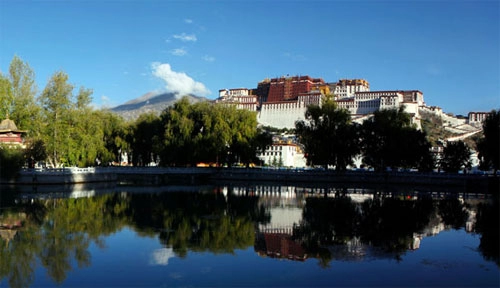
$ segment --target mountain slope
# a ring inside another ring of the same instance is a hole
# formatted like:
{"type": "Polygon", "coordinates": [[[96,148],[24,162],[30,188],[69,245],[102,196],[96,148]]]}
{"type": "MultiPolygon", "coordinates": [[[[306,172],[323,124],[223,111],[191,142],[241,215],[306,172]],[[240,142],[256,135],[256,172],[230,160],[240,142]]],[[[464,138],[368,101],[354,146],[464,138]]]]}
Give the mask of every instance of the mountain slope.
{"type": "MultiPolygon", "coordinates": [[[[148,113],[153,113],[157,115],[160,115],[162,111],[171,106],[180,99],[173,93],[168,93],[156,94],[153,92],[149,92],[135,99],[129,101],[123,104],[110,109],[113,112],[121,116],[127,120],[134,120],[138,118],[141,114],[148,113]]],[[[185,95],[191,103],[195,103],[209,100],[207,98],[191,95],[185,95]]]]}

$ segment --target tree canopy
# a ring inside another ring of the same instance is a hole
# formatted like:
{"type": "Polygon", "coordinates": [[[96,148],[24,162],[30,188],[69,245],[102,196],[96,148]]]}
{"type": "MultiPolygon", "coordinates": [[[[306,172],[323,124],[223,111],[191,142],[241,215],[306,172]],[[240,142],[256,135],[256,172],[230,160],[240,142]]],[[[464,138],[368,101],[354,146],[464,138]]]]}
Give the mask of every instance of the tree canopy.
{"type": "Polygon", "coordinates": [[[12,109],[10,117],[15,120],[17,125],[27,132],[28,137],[39,137],[41,124],[40,117],[41,108],[36,102],[37,87],[35,83],[35,74],[32,68],[18,56],[15,55],[9,66],[9,78],[11,83],[13,98],[12,109]]]}
{"type": "Polygon", "coordinates": [[[205,102],[190,104],[187,98],[182,98],[171,107],[167,108],[161,115],[161,123],[163,131],[163,152],[161,152],[163,165],[195,165],[200,162],[218,165],[225,163],[230,164],[237,162],[249,164],[255,160],[255,153],[258,147],[255,141],[258,133],[256,116],[254,112],[235,109],[237,107],[205,102]]]}
{"type": "Polygon", "coordinates": [[[480,160],[480,165],[481,169],[486,170],[493,169],[495,174],[499,170],[500,166],[500,111],[493,110],[486,118],[483,124],[483,129],[484,137],[479,139],[476,144],[479,153],[478,157],[480,160]]]}
{"type": "Polygon", "coordinates": [[[357,126],[352,124],[350,115],[348,111],[343,109],[339,109],[331,96],[325,98],[321,106],[316,105],[312,105],[307,108],[305,115],[305,120],[297,121],[295,125],[296,133],[299,137],[300,141],[304,146],[305,154],[309,165],[320,165],[328,168],[329,165],[334,166],[337,171],[344,171],[348,165],[353,165],[352,160],[359,152],[359,139],[357,126]]]}
{"type": "Polygon", "coordinates": [[[434,166],[434,161],[430,151],[431,146],[427,139],[424,132],[417,130],[415,126],[411,124],[411,118],[409,114],[404,111],[404,106],[397,109],[386,109],[376,111],[373,116],[362,124],[362,139],[363,161],[366,165],[373,167],[377,171],[383,171],[388,167],[393,169],[400,168],[418,168],[419,170],[430,171],[434,166]]]}
{"type": "Polygon", "coordinates": [[[447,142],[447,144],[444,148],[442,156],[440,162],[440,167],[446,172],[457,173],[460,169],[464,169],[471,168],[471,161],[470,157],[471,155],[471,151],[469,147],[462,141],[458,141],[454,142],[447,142]]]}
{"type": "Polygon", "coordinates": [[[37,98],[34,77],[34,72],[28,64],[16,56],[12,61],[9,68],[9,75],[0,74],[0,112],[14,120],[20,129],[29,131],[25,138],[26,149],[24,154],[25,162],[31,167],[35,161],[47,161],[51,167],[104,165],[120,162],[122,153],[129,153],[131,163],[135,165],[147,165],[153,162],[163,165],[195,165],[200,162],[210,163],[216,165],[239,162],[248,164],[256,160],[256,150],[269,143],[270,138],[257,129],[256,113],[244,110],[237,110],[235,106],[217,105],[207,102],[192,104],[185,98],[180,99],[175,105],[166,109],[161,116],[150,114],[141,115],[136,121],[128,123],[108,110],[91,107],[93,90],[83,87],[77,88],[71,83],[68,75],[63,71],[58,71],[53,74],[37,98]]]}
{"type": "Polygon", "coordinates": [[[8,117],[15,121],[18,128],[25,131],[24,140],[26,147],[24,154],[25,161],[31,168],[35,161],[48,161],[52,167],[69,166],[88,166],[103,162],[107,163],[115,160],[118,149],[129,147],[125,140],[126,132],[124,120],[110,111],[96,109],[91,106],[92,98],[92,90],[81,86],[77,91],[74,85],[70,83],[68,75],[62,71],[55,72],[37,98],[34,72],[28,64],[15,55],[10,65],[8,75],[0,74],[0,109],[1,117],[8,117]]]}

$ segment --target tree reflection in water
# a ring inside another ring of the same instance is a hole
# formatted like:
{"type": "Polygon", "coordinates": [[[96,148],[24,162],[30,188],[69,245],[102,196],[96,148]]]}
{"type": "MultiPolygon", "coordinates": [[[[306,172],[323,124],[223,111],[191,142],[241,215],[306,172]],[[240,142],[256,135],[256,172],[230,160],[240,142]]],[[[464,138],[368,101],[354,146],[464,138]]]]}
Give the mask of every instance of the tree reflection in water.
{"type": "Polygon", "coordinates": [[[330,194],[323,189],[314,197],[306,198],[301,222],[294,226],[293,232],[280,234],[269,231],[263,231],[257,236],[256,251],[261,255],[299,260],[303,260],[302,249],[292,249],[300,253],[294,256],[291,247],[300,243],[307,257],[318,258],[320,265],[327,268],[332,260],[357,261],[368,258],[392,258],[398,260],[409,250],[418,249],[422,238],[436,234],[443,230],[466,228],[467,232],[481,233],[480,246],[479,248],[486,260],[498,262],[499,255],[498,250],[498,198],[470,205],[456,194],[449,194],[438,200],[433,199],[427,194],[423,194],[419,197],[378,193],[374,193],[372,197],[361,202],[352,200],[352,196],[336,189],[330,194]],[[478,214],[476,226],[474,214],[478,214]],[[275,239],[280,238],[281,242],[275,239]]]}
{"type": "Polygon", "coordinates": [[[485,258],[485,259],[489,261],[494,261],[499,267],[500,265],[499,257],[500,253],[499,242],[500,244],[499,229],[500,226],[499,199],[497,194],[492,204],[485,203],[481,203],[478,205],[476,229],[477,233],[481,234],[480,241],[479,249],[485,258]]]}
{"type": "Polygon", "coordinates": [[[115,195],[105,195],[100,197],[73,199],[55,199],[24,201],[13,208],[18,213],[26,214],[26,218],[22,222],[22,227],[17,228],[15,238],[8,240],[0,238],[0,278],[8,277],[10,287],[23,287],[28,286],[32,283],[34,270],[37,260],[46,268],[48,274],[56,283],[61,284],[66,279],[66,275],[72,268],[70,263],[76,262],[79,269],[91,265],[90,254],[88,250],[90,243],[102,244],[100,238],[121,228],[122,214],[120,210],[116,208],[120,201],[115,195]]]}
{"type": "Polygon", "coordinates": [[[37,199],[26,201],[16,200],[12,197],[3,197],[0,209],[0,279],[7,279],[11,287],[31,286],[36,263],[41,263],[55,283],[62,284],[75,262],[79,269],[91,265],[89,246],[93,243],[104,248],[104,237],[130,226],[139,235],[158,237],[158,241],[179,257],[186,257],[189,251],[207,251],[213,253],[233,253],[237,249],[252,247],[261,255],[304,261],[308,257],[318,258],[322,267],[328,267],[332,260],[337,259],[354,261],[368,257],[388,257],[399,259],[406,251],[418,248],[418,240],[427,235],[432,234],[435,227],[463,229],[471,214],[477,214],[477,222],[470,232],[481,233],[479,249],[486,259],[499,264],[498,249],[498,199],[470,205],[456,198],[434,200],[429,197],[421,197],[417,199],[374,193],[370,198],[363,201],[355,201],[344,193],[325,193],[306,197],[302,209],[302,220],[289,232],[259,231],[259,224],[268,224],[271,218],[267,198],[248,193],[237,195],[217,189],[209,192],[113,193],[93,197],[73,199],[37,199]],[[8,223],[21,223],[14,227],[8,223]]]}

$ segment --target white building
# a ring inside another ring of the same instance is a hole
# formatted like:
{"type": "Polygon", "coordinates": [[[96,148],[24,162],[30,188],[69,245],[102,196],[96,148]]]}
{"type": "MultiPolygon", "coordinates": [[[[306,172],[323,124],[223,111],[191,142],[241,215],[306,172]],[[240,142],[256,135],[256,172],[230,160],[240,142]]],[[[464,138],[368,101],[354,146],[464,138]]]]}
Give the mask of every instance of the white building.
{"type": "Polygon", "coordinates": [[[245,88],[236,88],[232,89],[223,89],[219,90],[219,98],[214,102],[224,104],[235,105],[237,109],[243,109],[251,111],[257,111],[258,103],[257,96],[251,94],[249,89],[245,88]]]}
{"type": "Polygon", "coordinates": [[[482,124],[486,119],[490,113],[491,112],[469,112],[468,115],[468,123],[471,124],[478,124],[482,125],[482,124]]]}
{"type": "Polygon", "coordinates": [[[276,142],[270,146],[266,147],[266,151],[257,153],[257,157],[262,161],[262,164],[272,166],[291,167],[295,167],[299,168],[306,167],[306,160],[304,155],[300,146],[294,143],[288,142],[276,142]]]}
{"type": "Polygon", "coordinates": [[[318,90],[310,93],[306,93],[299,95],[297,100],[292,101],[270,102],[263,103],[260,110],[257,115],[257,119],[258,123],[264,126],[269,126],[281,129],[285,128],[290,129],[295,128],[295,122],[301,120],[305,120],[305,113],[308,105],[321,105],[322,95],[318,90]]]}
{"type": "Polygon", "coordinates": [[[334,94],[337,99],[341,99],[346,98],[353,97],[356,92],[363,92],[370,91],[369,84],[367,80],[361,79],[342,79],[337,82],[330,84],[330,89],[334,94]]]}
{"type": "Polygon", "coordinates": [[[403,105],[404,105],[405,111],[411,115],[413,124],[414,123],[420,128],[420,120],[419,107],[425,106],[423,95],[423,93],[417,90],[409,90],[405,91],[396,90],[392,91],[375,91],[355,92],[353,97],[345,98],[336,100],[339,108],[347,109],[351,115],[355,116],[371,114],[378,110],[389,109],[397,109],[403,105]]]}
{"type": "Polygon", "coordinates": [[[233,88],[231,89],[223,89],[219,90],[219,97],[229,97],[229,98],[233,96],[250,96],[249,89],[245,88],[233,88]]]}

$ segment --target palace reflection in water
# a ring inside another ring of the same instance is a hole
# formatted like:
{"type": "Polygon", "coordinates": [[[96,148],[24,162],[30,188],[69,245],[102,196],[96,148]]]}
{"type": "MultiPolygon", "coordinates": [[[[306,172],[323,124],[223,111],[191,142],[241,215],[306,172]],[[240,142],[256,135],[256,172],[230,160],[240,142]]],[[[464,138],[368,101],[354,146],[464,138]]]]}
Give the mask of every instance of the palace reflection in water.
{"type": "Polygon", "coordinates": [[[444,230],[464,230],[468,233],[480,235],[479,247],[475,247],[485,260],[499,265],[498,234],[498,199],[485,195],[419,192],[390,193],[377,190],[345,188],[318,188],[287,186],[233,185],[208,186],[151,187],[114,187],[98,190],[74,187],[73,191],[52,193],[13,191],[9,193],[2,190],[0,201],[0,283],[4,282],[14,287],[36,285],[35,271],[41,265],[54,284],[64,284],[70,271],[85,269],[93,265],[90,246],[105,248],[107,237],[125,229],[130,229],[140,237],[156,238],[162,247],[151,253],[151,263],[167,266],[171,258],[187,259],[190,252],[221,254],[229,254],[252,247],[258,256],[296,261],[316,260],[326,270],[332,261],[360,262],[372,259],[395,259],[399,262],[406,252],[421,248],[423,238],[435,235],[444,230]]]}

